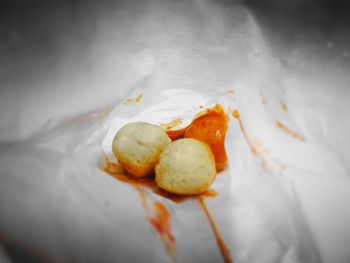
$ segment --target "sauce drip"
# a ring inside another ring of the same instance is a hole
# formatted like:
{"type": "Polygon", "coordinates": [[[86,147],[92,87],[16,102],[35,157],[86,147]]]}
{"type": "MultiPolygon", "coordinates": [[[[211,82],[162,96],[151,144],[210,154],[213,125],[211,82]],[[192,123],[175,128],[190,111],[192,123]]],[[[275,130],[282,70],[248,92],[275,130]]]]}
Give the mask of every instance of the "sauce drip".
{"type": "Polygon", "coordinates": [[[265,148],[262,143],[256,140],[251,140],[246,133],[245,129],[238,110],[229,108],[229,112],[230,111],[232,116],[238,121],[240,129],[249,147],[252,154],[259,160],[261,165],[263,169],[267,171],[267,170],[272,171],[271,169],[275,170],[280,172],[286,169],[286,166],[278,161],[278,160],[268,158],[268,152],[265,148]]]}
{"type": "Polygon", "coordinates": [[[287,134],[294,138],[299,140],[301,141],[305,141],[305,138],[297,133],[291,130],[285,125],[279,121],[277,119],[276,124],[276,126],[287,134]]]}
{"type": "Polygon", "coordinates": [[[201,141],[209,145],[213,153],[215,160],[216,165],[216,169],[218,172],[224,170],[227,165],[227,157],[224,144],[227,128],[227,123],[228,119],[221,105],[217,104],[214,107],[204,110],[197,114],[191,124],[187,127],[177,130],[171,130],[167,131],[168,136],[173,140],[176,140],[182,138],[193,138],[201,141]]]}
{"type": "Polygon", "coordinates": [[[145,192],[142,188],[135,186],[136,189],[139,193],[140,198],[142,206],[149,215],[146,219],[157,233],[165,248],[167,252],[171,255],[173,259],[175,259],[176,253],[175,244],[176,240],[171,231],[171,227],[170,220],[171,219],[170,214],[168,210],[164,204],[158,201],[153,201],[153,210],[151,210],[148,204],[147,196],[145,192]]]}
{"type": "Polygon", "coordinates": [[[232,116],[238,121],[240,129],[248,145],[249,146],[252,153],[252,154],[256,156],[258,153],[257,149],[255,147],[251,141],[250,140],[245,131],[242,120],[241,119],[239,112],[237,109],[233,109],[229,108],[229,112],[230,111],[232,116]]]}
{"type": "Polygon", "coordinates": [[[229,112],[230,111],[232,116],[238,121],[240,129],[250,149],[252,154],[257,157],[260,162],[263,169],[267,171],[268,165],[267,159],[265,154],[266,152],[266,150],[261,147],[261,143],[260,145],[251,141],[247,134],[245,130],[238,110],[229,108],[229,112]]]}
{"type": "Polygon", "coordinates": [[[216,240],[217,244],[219,248],[225,263],[233,263],[233,261],[231,257],[230,252],[225,243],[218,227],[213,216],[212,215],[207,205],[203,196],[198,196],[199,203],[207,218],[209,222],[216,240]]]}
{"type": "Polygon", "coordinates": [[[175,239],[171,232],[170,218],[170,214],[168,210],[164,204],[158,201],[154,201],[153,205],[154,211],[154,215],[149,217],[148,216],[148,220],[153,227],[155,229],[159,236],[165,246],[167,252],[172,255],[173,258],[175,258],[175,239]]]}

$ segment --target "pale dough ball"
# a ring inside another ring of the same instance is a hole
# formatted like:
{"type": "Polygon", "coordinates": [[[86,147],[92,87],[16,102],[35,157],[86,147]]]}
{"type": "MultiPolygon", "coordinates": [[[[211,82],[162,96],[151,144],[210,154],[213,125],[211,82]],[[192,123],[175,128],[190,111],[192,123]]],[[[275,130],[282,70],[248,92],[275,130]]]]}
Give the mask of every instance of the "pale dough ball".
{"type": "Polygon", "coordinates": [[[199,194],[207,190],[215,178],[216,177],[215,160],[210,148],[204,143],[195,139],[180,139],[170,144],[162,153],[158,164],[157,164],[155,169],[156,173],[156,181],[159,187],[169,192],[182,195],[188,195],[199,194]]]}
{"type": "Polygon", "coordinates": [[[158,163],[160,154],[171,141],[165,131],[159,126],[143,122],[137,122],[133,123],[130,123],[122,127],[117,133],[113,140],[112,147],[113,153],[121,165],[127,172],[136,177],[144,177],[150,175],[154,170],[154,166],[158,163]]]}

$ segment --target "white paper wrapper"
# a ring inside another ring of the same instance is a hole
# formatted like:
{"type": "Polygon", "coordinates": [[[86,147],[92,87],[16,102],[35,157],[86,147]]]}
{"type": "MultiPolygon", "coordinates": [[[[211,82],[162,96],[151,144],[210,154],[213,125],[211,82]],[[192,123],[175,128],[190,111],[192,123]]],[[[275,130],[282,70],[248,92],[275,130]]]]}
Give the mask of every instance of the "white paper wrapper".
{"type": "MultiPolygon", "coordinates": [[[[281,108],[279,113],[269,112],[269,107],[265,105],[258,93],[254,94],[254,87],[248,87],[250,91],[248,95],[242,88],[226,90],[219,87],[216,91],[181,89],[162,89],[138,90],[132,93],[128,98],[134,98],[142,94],[140,101],[133,103],[121,103],[110,115],[105,124],[109,129],[103,141],[103,148],[110,161],[115,162],[111,149],[111,144],[116,132],[127,123],[135,121],[144,121],[156,124],[165,123],[175,119],[180,119],[184,120],[182,127],[188,125],[196,114],[201,111],[201,107],[207,108],[217,103],[221,104],[231,117],[229,124],[228,134],[225,142],[229,163],[228,168],[219,174],[211,188],[219,193],[218,197],[208,201],[209,207],[214,216],[233,257],[238,262],[246,262],[250,260],[262,262],[297,262],[301,260],[316,263],[319,259],[317,250],[304,220],[301,216],[302,212],[295,197],[292,183],[285,177],[284,173],[287,166],[279,149],[287,147],[296,147],[307,148],[306,143],[290,137],[276,127],[273,118],[281,117],[284,122],[289,117],[284,115],[281,108]],[[245,99],[250,99],[249,108],[244,108],[241,118],[244,128],[244,134],[239,122],[230,115],[229,109],[237,109],[245,99]],[[254,112],[256,120],[246,123],[245,119],[251,111],[254,112]],[[257,155],[252,154],[249,143],[256,143],[257,155]],[[268,112],[271,120],[262,122],[268,112]],[[254,134],[254,127],[258,127],[258,133],[254,134]],[[269,145],[269,153],[263,148],[269,145]]],[[[222,260],[214,237],[205,216],[199,221],[195,219],[202,213],[196,201],[189,201],[185,204],[172,203],[165,199],[164,201],[172,212],[172,226],[174,235],[177,239],[176,246],[194,248],[199,251],[208,251],[210,245],[212,251],[210,255],[211,260],[222,260]],[[186,221],[182,221],[182,216],[188,213],[186,221]],[[191,232],[196,238],[188,239],[191,232]],[[184,240],[184,228],[188,234],[184,240]],[[208,240],[204,245],[200,240],[208,240]]],[[[200,256],[178,248],[177,255],[182,261],[189,261],[191,257],[197,260],[203,260],[200,256]]],[[[148,192],[151,198],[160,199],[154,193],[148,192]]],[[[161,259],[166,261],[166,253],[161,259]]]]}
{"type": "MultiPolygon", "coordinates": [[[[337,66],[328,60],[321,65],[309,59],[309,45],[304,53],[286,54],[283,63],[277,59],[249,11],[239,6],[217,5],[210,1],[185,1],[173,3],[169,1],[151,1],[137,9],[122,6],[99,24],[100,28],[81,65],[75,61],[41,81],[26,83],[1,97],[0,125],[2,130],[0,146],[0,245],[4,247],[0,253],[21,256],[28,260],[48,262],[170,262],[174,261],[148,219],[154,215],[152,204],[157,201],[166,206],[170,214],[171,231],[176,240],[176,262],[222,262],[222,257],[207,219],[196,199],[177,204],[146,189],[145,193],[149,211],[143,207],[139,192],[133,187],[117,180],[103,171],[105,152],[111,161],[110,142],[116,130],[125,123],[140,120],[156,123],[182,118],[185,126],[199,110],[199,106],[208,107],[216,103],[238,110],[242,121],[231,118],[225,143],[229,162],[228,168],[218,175],[212,186],[219,194],[216,198],[207,198],[208,206],[236,263],[265,262],[325,262],[346,263],[350,261],[350,213],[348,207],[350,196],[348,177],[350,167],[348,110],[349,106],[348,75],[346,71],[330,72],[337,66]],[[95,108],[102,105],[115,108],[109,115],[95,108]],[[129,99],[134,99],[143,94],[139,102],[123,104],[129,99]],[[252,154],[252,144],[257,154],[252,154]]],[[[68,52],[60,61],[71,60],[68,52]]]]}

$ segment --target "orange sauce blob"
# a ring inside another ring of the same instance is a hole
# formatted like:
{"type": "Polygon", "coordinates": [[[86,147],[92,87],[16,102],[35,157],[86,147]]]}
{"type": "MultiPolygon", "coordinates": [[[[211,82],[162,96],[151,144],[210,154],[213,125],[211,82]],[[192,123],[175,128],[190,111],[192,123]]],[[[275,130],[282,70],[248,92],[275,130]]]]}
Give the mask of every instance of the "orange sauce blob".
{"type": "Polygon", "coordinates": [[[178,139],[183,138],[185,134],[188,127],[183,128],[178,130],[170,130],[166,131],[167,134],[172,141],[174,141],[178,139]]]}
{"type": "Polygon", "coordinates": [[[213,153],[215,160],[216,165],[216,169],[218,172],[224,170],[227,165],[227,157],[224,144],[227,129],[227,125],[228,119],[221,105],[217,104],[214,107],[206,109],[198,114],[189,126],[178,130],[171,130],[167,131],[168,136],[173,140],[184,138],[193,138],[201,141],[209,145],[213,153]]]}

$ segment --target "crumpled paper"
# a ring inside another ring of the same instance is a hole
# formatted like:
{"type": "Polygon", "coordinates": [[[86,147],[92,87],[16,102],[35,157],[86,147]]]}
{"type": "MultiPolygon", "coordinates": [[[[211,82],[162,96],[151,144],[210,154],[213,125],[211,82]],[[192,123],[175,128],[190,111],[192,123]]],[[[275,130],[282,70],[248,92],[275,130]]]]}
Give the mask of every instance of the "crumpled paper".
{"type": "MultiPolygon", "coordinates": [[[[174,129],[187,126],[198,112],[217,103],[221,104],[230,118],[228,132],[225,144],[229,162],[228,168],[219,174],[210,189],[215,190],[219,196],[207,200],[209,208],[212,212],[232,256],[238,262],[305,262],[316,262],[320,259],[311,235],[305,222],[291,183],[283,174],[287,166],[280,158],[276,159],[272,154],[267,152],[264,135],[280,148],[282,144],[299,145],[306,143],[294,138],[290,138],[276,127],[274,121],[270,120],[265,126],[261,124],[263,116],[259,116],[269,111],[269,107],[264,105],[264,101],[258,93],[254,94],[251,88],[248,94],[240,87],[230,89],[218,87],[214,90],[166,89],[161,88],[137,89],[132,93],[118,106],[111,112],[105,124],[109,128],[103,142],[103,149],[110,162],[116,162],[111,150],[112,141],[115,134],[126,123],[137,121],[143,121],[159,125],[177,119],[183,120],[182,124],[174,129]],[[249,97],[253,109],[257,119],[252,125],[260,125],[257,135],[251,133],[249,124],[245,121],[246,115],[245,109],[240,105],[245,96],[249,97]],[[232,114],[235,110],[241,114],[240,119],[235,118],[232,114]]],[[[222,257],[211,229],[196,200],[190,200],[182,204],[175,203],[146,190],[150,199],[159,199],[167,205],[171,212],[171,222],[173,235],[176,239],[176,255],[180,262],[186,262],[192,259],[204,260],[209,254],[212,261],[221,261],[222,257]],[[206,251],[202,258],[198,255],[182,248],[188,247],[195,251],[206,251]],[[199,240],[207,240],[204,244],[199,240]]],[[[279,108],[280,113],[270,115],[276,118],[283,116],[283,108],[279,108]]],[[[160,253],[163,262],[169,260],[169,256],[164,253],[160,253]]]]}
{"type": "MultiPolygon", "coordinates": [[[[349,257],[347,246],[349,239],[349,212],[344,208],[349,196],[346,150],[340,151],[340,147],[333,147],[334,143],[346,145],[346,136],[334,137],[330,133],[329,120],[333,113],[323,116],[322,109],[333,106],[327,88],[319,89],[318,101],[312,103],[316,93],[307,89],[312,85],[320,87],[313,82],[289,79],[283,67],[274,56],[255,21],[247,10],[237,7],[232,8],[220,7],[210,3],[202,5],[195,1],[188,4],[183,3],[172,8],[158,2],[146,6],[144,16],[140,13],[137,21],[131,29],[128,23],[122,24],[127,30],[116,32],[123,37],[116,49],[114,43],[110,44],[115,52],[123,50],[110,60],[111,52],[103,51],[111,31],[98,37],[101,42],[94,46],[98,57],[104,62],[95,66],[117,76],[116,85],[105,89],[105,98],[115,94],[124,100],[110,113],[97,110],[91,111],[90,105],[85,105],[84,113],[61,120],[54,119],[53,124],[38,130],[30,138],[1,142],[0,161],[0,217],[1,245],[5,254],[37,261],[72,262],[173,262],[174,256],[169,254],[158,234],[147,219],[153,216],[153,210],[146,211],[141,201],[140,192],[128,184],[121,182],[104,172],[105,156],[113,160],[110,150],[110,141],[113,134],[123,123],[140,120],[158,123],[181,117],[187,124],[201,106],[207,107],[220,102],[231,117],[225,144],[229,163],[228,168],[219,174],[211,187],[218,192],[218,196],[205,199],[235,262],[346,262],[349,257]]],[[[144,195],[149,206],[155,201],[163,203],[169,211],[171,232],[175,239],[176,262],[220,262],[222,257],[207,219],[196,199],[177,204],[145,189],[144,195]]],[[[98,94],[101,99],[100,82],[104,75],[96,80],[88,93],[91,98],[98,94]]],[[[29,118],[23,116],[20,128],[33,124],[29,118]]],[[[84,104],[83,93],[78,89],[76,103],[84,104]]],[[[347,105],[346,95],[336,101],[347,105]]],[[[22,117],[27,108],[23,98],[22,117]]],[[[47,106],[55,99],[48,95],[47,106]]],[[[71,106],[68,101],[64,110],[68,112],[71,106]]],[[[33,98],[32,104],[41,104],[33,98]]],[[[109,23],[114,30],[115,23],[109,23]]]]}

